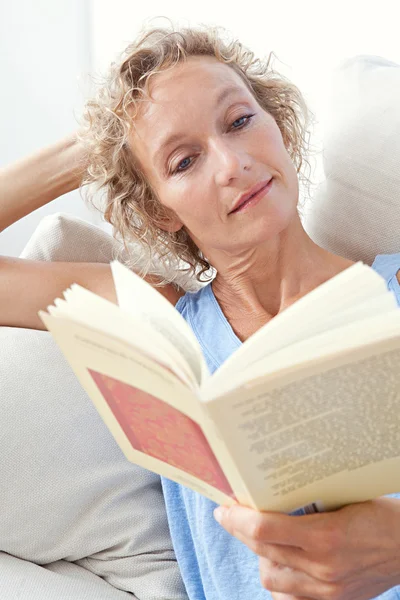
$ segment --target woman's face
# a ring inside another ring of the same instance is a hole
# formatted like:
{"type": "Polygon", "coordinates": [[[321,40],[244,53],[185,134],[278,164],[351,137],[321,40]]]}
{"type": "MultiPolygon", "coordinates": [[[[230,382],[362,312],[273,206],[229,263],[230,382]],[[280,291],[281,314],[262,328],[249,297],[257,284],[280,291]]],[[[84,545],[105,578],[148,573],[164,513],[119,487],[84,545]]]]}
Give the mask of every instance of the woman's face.
{"type": "Polygon", "coordinates": [[[212,57],[190,57],[186,63],[180,63],[167,72],[163,72],[155,76],[150,87],[152,100],[145,104],[136,118],[131,144],[134,153],[158,198],[173,214],[168,230],[175,231],[184,225],[197,245],[209,259],[217,251],[232,253],[242,252],[275,236],[288,226],[296,213],[298,194],[298,180],[294,166],[287,152],[279,129],[273,117],[261,108],[237,73],[231,68],[212,57]],[[272,178],[267,193],[258,195],[258,201],[237,212],[231,212],[243,193],[249,192],[254,186],[263,186],[272,178]]]}

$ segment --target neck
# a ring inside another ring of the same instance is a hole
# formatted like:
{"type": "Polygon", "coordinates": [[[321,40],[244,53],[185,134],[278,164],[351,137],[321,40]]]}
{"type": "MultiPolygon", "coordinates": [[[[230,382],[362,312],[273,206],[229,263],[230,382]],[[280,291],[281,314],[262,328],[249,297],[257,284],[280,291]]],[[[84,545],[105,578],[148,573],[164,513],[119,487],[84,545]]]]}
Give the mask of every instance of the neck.
{"type": "Polygon", "coordinates": [[[237,335],[243,341],[269,320],[300,298],[353,263],[341,257],[331,254],[315,244],[307,235],[298,217],[287,229],[274,238],[256,247],[234,254],[216,252],[206,255],[217,271],[217,275],[212,284],[214,293],[226,317],[237,335]]]}

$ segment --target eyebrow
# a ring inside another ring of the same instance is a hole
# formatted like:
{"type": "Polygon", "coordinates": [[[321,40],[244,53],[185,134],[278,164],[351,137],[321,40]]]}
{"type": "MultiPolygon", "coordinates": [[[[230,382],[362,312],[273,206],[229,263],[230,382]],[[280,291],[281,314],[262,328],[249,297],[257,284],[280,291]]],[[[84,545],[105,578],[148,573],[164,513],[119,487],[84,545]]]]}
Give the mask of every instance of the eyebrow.
{"type": "MultiPolygon", "coordinates": [[[[153,162],[157,163],[166,148],[176,142],[178,142],[185,137],[186,133],[174,133],[167,137],[162,142],[160,146],[155,153],[153,157],[153,162]]],[[[215,106],[217,107],[229,96],[235,92],[239,92],[244,91],[236,85],[232,85],[223,89],[218,96],[216,100],[215,106]]]]}

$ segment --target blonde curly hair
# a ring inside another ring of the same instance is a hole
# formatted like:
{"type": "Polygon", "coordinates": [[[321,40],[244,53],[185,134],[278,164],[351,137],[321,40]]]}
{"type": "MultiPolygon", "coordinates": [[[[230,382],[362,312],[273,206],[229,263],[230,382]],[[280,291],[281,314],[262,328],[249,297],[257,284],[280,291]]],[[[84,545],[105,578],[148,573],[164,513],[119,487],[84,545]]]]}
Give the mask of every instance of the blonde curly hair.
{"type": "MultiPolygon", "coordinates": [[[[137,265],[137,244],[147,259],[141,267],[142,276],[154,271],[154,262],[164,264],[169,274],[183,270],[191,277],[203,282],[212,279],[212,266],[192,240],[184,227],[173,233],[164,231],[160,226],[168,217],[168,212],[159,200],[135,161],[128,140],[141,103],[149,97],[149,85],[151,78],[192,56],[212,56],[234,69],[242,79],[261,107],[273,116],[281,132],[285,145],[298,173],[300,184],[309,181],[303,172],[304,165],[308,165],[309,135],[307,130],[312,118],[297,87],[272,69],[271,62],[272,52],[266,61],[260,60],[237,40],[231,39],[225,29],[213,27],[153,28],[140,34],[137,40],[127,47],[118,63],[113,63],[106,80],[98,91],[96,98],[87,102],[83,116],[83,125],[80,138],[87,148],[89,164],[82,185],[91,184],[90,189],[102,190],[105,203],[101,209],[107,222],[113,226],[115,237],[121,241],[126,252],[125,262],[133,268],[137,265]]],[[[159,286],[174,280],[174,275],[160,281],[159,286]]]]}

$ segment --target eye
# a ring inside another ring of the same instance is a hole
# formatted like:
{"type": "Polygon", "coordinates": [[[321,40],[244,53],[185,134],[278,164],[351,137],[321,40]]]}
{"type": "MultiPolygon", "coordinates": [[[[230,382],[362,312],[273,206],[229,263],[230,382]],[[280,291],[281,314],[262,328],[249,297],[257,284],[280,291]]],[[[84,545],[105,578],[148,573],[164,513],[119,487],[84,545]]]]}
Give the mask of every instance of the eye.
{"type": "Polygon", "coordinates": [[[190,167],[192,163],[193,162],[187,162],[193,157],[186,157],[180,161],[175,169],[173,169],[172,174],[177,174],[184,171],[187,171],[190,167]],[[183,168],[180,167],[184,166],[183,167],[183,168]]]}
{"type": "Polygon", "coordinates": [[[235,120],[232,124],[232,128],[235,129],[240,129],[246,126],[251,120],[254,115],[255,114],[250,114],[252,115],[244,115],[235,120]],[[235,124],[240,124],[237,126],[235,126],[235,124]]]}
{"type": "MultiPolygon", "coordinates": [[[[181,160],[177,165],[171,172],[172,175],[176,175],[183,172],[188,171],[191,167],[193,163],[193,157],[189,156],[181,160]]],[[[249,115],[244,115],[240,117],[233,122],[231,126],[234,130],[242,129],[246,127],[250,123],[251,119],[256,115],[254,113],[249,115]]]]}

